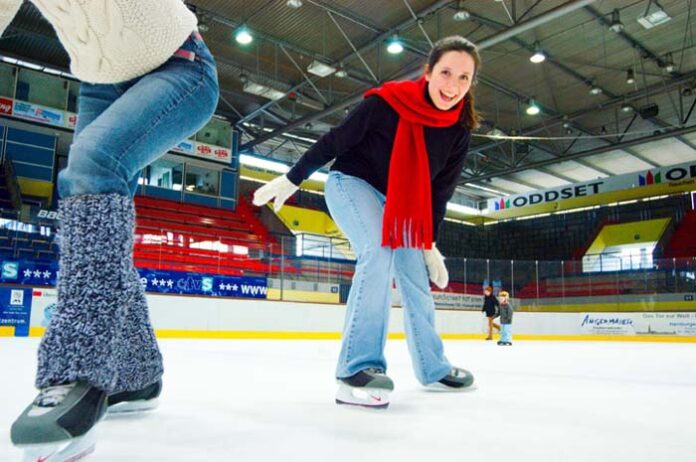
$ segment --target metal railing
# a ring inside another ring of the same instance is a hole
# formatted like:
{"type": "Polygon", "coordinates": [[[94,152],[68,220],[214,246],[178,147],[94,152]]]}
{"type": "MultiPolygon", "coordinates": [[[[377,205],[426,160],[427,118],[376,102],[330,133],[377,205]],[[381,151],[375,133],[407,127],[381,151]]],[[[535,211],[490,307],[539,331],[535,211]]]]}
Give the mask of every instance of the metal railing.
{"type": "MultiPolygon", "coordinates": [[[[625,299],[638,303],[643,299],[647,311],[655,295],[683,295],[696,293],[696,257],[653,259],[641,254],[632,259],[613,255],[596,256],[596,261],[565,261],[476,259],[455,257],[445,258],[451,283],[443,292],[480,295],[484,286],[491,285],[496,289],[505,289],[515,298],[531,305],[586,303],[589,296],[598,303],[613,305],[625,299]]],[[[299,291],[325,290],[340,294],[339,301],[345,301],[355,267],[352,250],[345,239],[305,234],[299,235],[273,235],[270,242],[247,241],[212,234],[205,236],[153,229],[137,233],[135,240],[135,259],[138,266],[149,268],[225,275],[262,276],[279,283],[283,293],[290,293],[297,286],[299,291]]],[[[16,211],[0,210],[0,252],[4,258],[57,259],[57,250],[53,243],[56,222],[35,217],[23,220],[16,211]]]]}

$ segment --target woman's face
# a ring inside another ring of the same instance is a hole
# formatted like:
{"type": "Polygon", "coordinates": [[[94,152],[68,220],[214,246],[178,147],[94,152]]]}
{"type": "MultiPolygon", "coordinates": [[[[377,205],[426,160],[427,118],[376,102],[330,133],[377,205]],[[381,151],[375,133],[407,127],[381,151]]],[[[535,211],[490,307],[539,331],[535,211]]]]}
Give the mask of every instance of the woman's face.
{"type": "Polygon", "coordinates": [[[434,65],[432,69],[426,67],[425,77],[428,82],[428,91],[432,101],[437,108],[441,110],[449,110],[458,104],[464,97],[469,90],[471,85],[475,70],[475,62],[473,57],[468,53],[464,51],[448,51],[441,56],[438,62],[434,65]]]}
{"type": "Polygon", "coordinates": [[[484,294],[487,296],[491,294],[491,291],[489,290],[484,290],[484,294]]]}

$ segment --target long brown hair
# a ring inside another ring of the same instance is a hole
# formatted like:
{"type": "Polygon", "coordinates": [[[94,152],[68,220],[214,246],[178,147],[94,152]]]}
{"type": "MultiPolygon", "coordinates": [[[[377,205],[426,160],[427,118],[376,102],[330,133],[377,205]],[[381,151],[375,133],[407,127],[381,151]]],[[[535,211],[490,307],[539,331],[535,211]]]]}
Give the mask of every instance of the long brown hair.
{"type": "Polygon", "coordinates": [[[480,122],[480,117],[475,108],[475,97],[474,90],[477,78],[481,65],[481,59],[475,44],[463,37],[456,35],[439,39],[433,46],[428,56],[427,67],[431,71],[445,53],[452,51],[466,52],[473,58],[475,65],[472,83],[467,94],[464,98],[464,107],[463,107],[460,120],[463,127],[471,130],[477,128],[480,122]]]}

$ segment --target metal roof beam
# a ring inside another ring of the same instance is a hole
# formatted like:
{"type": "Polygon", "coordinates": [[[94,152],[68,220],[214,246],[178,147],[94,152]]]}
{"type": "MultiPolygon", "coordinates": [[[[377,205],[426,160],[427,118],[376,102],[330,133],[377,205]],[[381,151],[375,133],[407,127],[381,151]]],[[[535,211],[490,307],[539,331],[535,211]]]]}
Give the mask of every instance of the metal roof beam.
{"type": "Polygon", "coordinates": [[[510,168],[503,171],[494,172],[468,178],[462,178],[459,183],[463,185],[472,182],[523,171],[551,165],[559,161],[565,161],[574,160],[589,156],[600,154],[614,150],[619,150],[653,141],[684,135],[689,133],[696,132],[696,125],[663,132],[657,135],[653,135],[623,142],[616,145],[603,146],[585,151],[569,154],[557,159],[550,159],[534,162],[520,166],[510,168]]]}
{"type": "MultiPolygon", "coordinates": [[[[563,15],[579,9],[593,2],[595,0],[574,0],[544,13],[526,22],[513,27],[508,30],[483,40],[477,44],[479,49],[487,48],[547,22],[551,21],[563,15]]],[[[324,117],[361,101],[364,93],[360,92],[324,110],[297,120],[287,126],[269,133],[243,145],[240,149],[249,149],[257,144],[261,143],[282,133],[302,126],[306,123],[324,117]]],[[[406,79],[414,78],[423,71],[419,66],[416,70],[405,73],[397,78],[406,79]]],[[[451,1],[441,1],[430,7],[432,9],[437,6],[447,6],[451,1]]],[[[382,41],[390,35],[386,33],[379,36],[375,41],[382,41]]],[[[422,12],[417,16],[421,17],[429,13],[422,12]]],[[[414,21],[412,19],[406,23],[414,21]]]]}

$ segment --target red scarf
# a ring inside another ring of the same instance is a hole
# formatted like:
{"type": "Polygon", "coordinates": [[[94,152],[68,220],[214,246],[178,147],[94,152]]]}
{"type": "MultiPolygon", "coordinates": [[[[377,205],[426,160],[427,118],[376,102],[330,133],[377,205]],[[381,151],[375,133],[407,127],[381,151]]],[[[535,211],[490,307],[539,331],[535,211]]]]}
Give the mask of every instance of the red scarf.
{"type": "Polygon", "coordinates": [[[389,246],[393,249],[403,247],[431,249],[433,243],[431,181],[428,155],[425,142],[423,127],[448,127],[459,121],[463,100],[459,102],[455,110],[439,110],[426,100],[425,94],[427,85],[426,78],[422,77],[416,81],[401,81],[387,82],[381,87],[367,91],[364,96],[377,95],[386,101],[400,116],[391,155],[382,233],[382,246],[389,246]]]}

